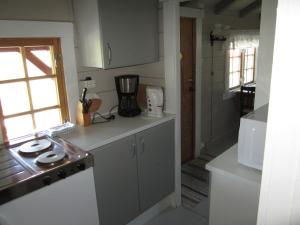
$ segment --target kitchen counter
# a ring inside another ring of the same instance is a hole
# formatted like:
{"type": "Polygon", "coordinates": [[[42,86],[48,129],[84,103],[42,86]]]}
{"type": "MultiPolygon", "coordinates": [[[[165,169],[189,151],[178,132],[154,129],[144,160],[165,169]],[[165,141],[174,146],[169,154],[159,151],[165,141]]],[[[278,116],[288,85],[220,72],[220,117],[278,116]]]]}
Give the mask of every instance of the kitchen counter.
{"type": "Polygon", "coordinates": [[[120,139],[126,137],[144,130],[155,126],[173,119],[175,119],[175,115],[171,114],[164,114],[164,117],[161,118],[149,117],[142,115],[134,117],[124,117],[116,116],[115,120],[108,122],[104,123],[94,124],[88,127],[77,127],[73,130],[66,134],[59,135],[60,137],[75,145],[79,147],[85,151],[89,151],[120,139]]]}
{"type": "Polygon", "coordinates": [[[207,164],[206,167],[210,172],[210,194],[209,225],[251,225],[256,224],[259,200],[261,177],[261,171],[248,167],[238,163],[238,158],[237,143],[221,155],[207,164]]]}
{"type": "Polygon", "coordinates": [[[238,155],[237,144],[236,144],[231,147],[225,152],[215,159],[210,162],[206,165],[206,169],[214,173],[218,173],[224,175],[238,178],[253,182],[260,184],[261,180],[261,171],[245,166],[239,163],[238,162],[238,155]]]}

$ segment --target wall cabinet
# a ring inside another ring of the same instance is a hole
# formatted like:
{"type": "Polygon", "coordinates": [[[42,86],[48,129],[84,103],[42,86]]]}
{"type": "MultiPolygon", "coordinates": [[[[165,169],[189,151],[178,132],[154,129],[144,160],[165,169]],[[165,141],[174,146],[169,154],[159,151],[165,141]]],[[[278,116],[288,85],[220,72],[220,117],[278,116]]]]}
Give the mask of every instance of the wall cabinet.
{"type": "Polygon", "coordinates": [[[124,1],[120,0],[74,0],[74,8],[75,22],[77,26],[78,36],[78,41],[81,59],[84,66],[105,68],[104,69],[128,66],[148,63],[158,61],[158,0],[128,0],[124,1]]]}
{"type": "Polygon", "coordinates": [[[94,172],[97,198],[101,225],[124,225],[141,213],[174,191],[174,122],[170,121],[122,139],[92,151],[95,161],[94,172]]]}

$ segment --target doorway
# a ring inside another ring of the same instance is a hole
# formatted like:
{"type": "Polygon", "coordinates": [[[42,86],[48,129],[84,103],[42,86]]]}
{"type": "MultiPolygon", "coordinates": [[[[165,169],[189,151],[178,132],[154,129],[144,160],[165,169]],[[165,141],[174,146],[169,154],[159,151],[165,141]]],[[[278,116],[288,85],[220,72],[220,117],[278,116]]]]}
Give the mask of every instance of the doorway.
{"type": "Polygon", "coordinates": [[[181,164],[191,160],[195,158],[195,77],[196,65],[195,67],[196,59],[196,18],[180,17],[180,41],[181,63],[181,164]]]}

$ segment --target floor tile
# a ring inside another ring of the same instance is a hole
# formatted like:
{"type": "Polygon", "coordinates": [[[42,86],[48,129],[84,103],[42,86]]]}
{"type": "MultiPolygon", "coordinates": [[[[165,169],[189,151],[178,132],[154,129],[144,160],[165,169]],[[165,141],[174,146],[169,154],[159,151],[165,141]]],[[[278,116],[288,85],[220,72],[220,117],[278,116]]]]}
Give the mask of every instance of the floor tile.
{"type": "Polygon", "coordinates": [[[208,225],[207,220],[199,215],[186,209],[182,207],[179,207],[179,208],[167,210],[144,225],[208,225]]]}
{"type": "Polygon", "coordinates": [[[194,207],[190,209],[192,211],[208,220],[209,216],[209,202],[208,198],[207,198],[203,200],[194,207]]]}

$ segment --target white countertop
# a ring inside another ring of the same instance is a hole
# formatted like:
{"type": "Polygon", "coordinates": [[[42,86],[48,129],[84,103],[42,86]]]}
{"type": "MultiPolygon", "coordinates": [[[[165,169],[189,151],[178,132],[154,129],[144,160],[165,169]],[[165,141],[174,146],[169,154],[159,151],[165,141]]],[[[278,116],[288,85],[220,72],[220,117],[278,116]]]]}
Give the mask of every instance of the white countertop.
{"type": "Polygon", "coordinates": [[[175,119],[175,115],[171,114],[166,114],[161,118],[149,117],[141,115],[129,118],[130,117],[124,117],[116,116],[115,120],[109,122],[97,124],[94,124],[88,127],[77,127],[73,130],[66,134],[59,135],[60,137],[81,148],[82,150],[89,151],[107,144],[117,140],[155,126],[170,120],[175,119]]]}
{"type": "Polygon", "coordinates": [[[217,173],[228,176],[232,176],[236,177],[260,184],[261,180],[261,171],[248,167],[238,163],[238,157],[237,144],[235,144],[225,152],[218,157],[213,160],[206,165],[206,169],[212,172],[213,173],[217,173]]]}

